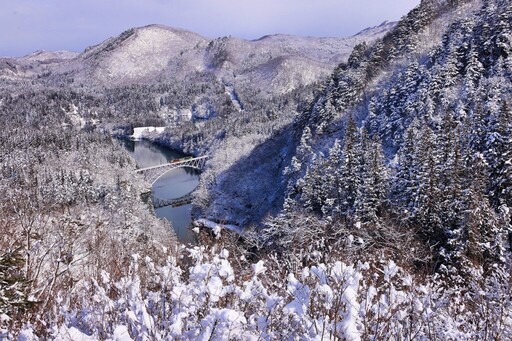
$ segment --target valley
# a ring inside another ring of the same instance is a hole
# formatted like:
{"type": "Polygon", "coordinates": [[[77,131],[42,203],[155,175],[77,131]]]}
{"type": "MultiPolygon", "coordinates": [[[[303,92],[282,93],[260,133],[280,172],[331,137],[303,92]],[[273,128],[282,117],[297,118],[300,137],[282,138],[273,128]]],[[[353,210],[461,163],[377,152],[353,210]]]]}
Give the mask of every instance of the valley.
{"type": "MultiPolygon", "coordinates": [[[[170,171],[159,179],[153,185],[151,189],[152,199],[154,206],[158,200],[163,201],[171,199],[184,197],[194,191],[197,186],[200,174],[197,170],[189,168],[178,168],[170,171]]],[[[123,140],[122,143],[135,160],[139,168],[149,167],[167,163],[182,158],[183,154],[177,152],[145,141],[137,141],[123,140]]],[[[168,220],[171,224],[178,240],[182,243],[187,244],[196,244],[197,242],[194,233],[190,230],[192,221],[191,216],[191,203],[186,202],[182,205],[162,205],[162,207],[155,206],[155,215],[160,218],[168,220]]]]}
{"type": "Polygon", "coordinates": [[[21,58],[0,58],[0,339],[41,340],[260,340],[505,340],[512,337],[512,102],[512,4],[507,0],[424,0],[397,22],[386,22],[346,38],[319,38],[274,34],[251,40],[232,37],[207,38],[186,30],[160,25],[137,26],[78,53],[39,51],[21,58]],[[200,172],[187,167],[173,169],[160,178],[136,171],[146,167],[184,162],[205,156],[200,172]],[[173,207],[157,203],[184,196],[183,206],[173,207]]]}

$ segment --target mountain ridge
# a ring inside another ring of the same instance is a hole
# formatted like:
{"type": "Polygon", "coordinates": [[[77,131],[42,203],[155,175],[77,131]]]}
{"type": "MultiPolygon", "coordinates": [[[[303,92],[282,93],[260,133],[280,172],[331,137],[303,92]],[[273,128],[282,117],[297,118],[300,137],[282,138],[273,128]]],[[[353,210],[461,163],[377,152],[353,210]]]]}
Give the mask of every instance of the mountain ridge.
{"type": "Polygon", "coordinates": [[[159,24],[153,24],[128,29],[117,36],[111,37],[96,45],[89,46],[73,58],[55,59],[51,64],[39,61],[31,55],[11,59],[19,65],[16,72],[21,77],[38,77],[52,84],[67,83],[110,87],[186,79],[198,73],[212,73],[220,80],[234,82],[233,75],[242,77],[246,82],[260,70],[268,71],[269,66],[275,66],[271,71],[257,77],[261,82],[254,84],[258,89],[270,92],[286,92],[299,85],[306,85],[328,75],[335,66],[346,59],[354,46],[364,40],[370,42],[380,37],[395,24],[387,23],[372,28],[368,28],[353,36],[344,38],[328,37],[306,37],[283,34],[266,35],[254,40],[243,39],[230,36],[210,39],[188,30],[159,24]],[[294,67],[282,68],[288,58],[294,67]],[[294,87],[281,86],[288,80],[294,87]],[[28,59],[32,60],[29,70],[25,67],[28,59]]]}

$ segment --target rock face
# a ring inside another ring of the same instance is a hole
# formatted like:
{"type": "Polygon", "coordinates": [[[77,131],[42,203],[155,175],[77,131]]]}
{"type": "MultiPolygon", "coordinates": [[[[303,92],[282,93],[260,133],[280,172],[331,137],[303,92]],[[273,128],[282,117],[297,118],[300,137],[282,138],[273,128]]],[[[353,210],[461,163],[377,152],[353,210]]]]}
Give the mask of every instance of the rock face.
{"type": "Polygon", "coordinates": [[[15,64],[26,67],[30,64],[31,74],[48,79],[52,83],[73,83],[78,85],[115,87],[136,84],[144,84],[177,80],[181,81],[195,77],[199,74],[213,74],[220,82],[233,84],[239,82],[245,83],[250,82],[253,87],[271,94],[287,92],[301,85],[308,85],[328,75],[336,65],[347,59],[354,46],[363,41],[370,42],[383,36],[395,23],[385,23],[374,28],[370,28],[350,38],[325,38],[299,37],[279,34],[265,36],[256,40],[247,40],[231,37],[223,37],[211,40],[185,30],[159,25],[151,25],[127,30],[117,37],[110,38],[99,44],[88,48],[78,55],[68,52],[50,52],[42,51],[14,60],[15,64]]]}

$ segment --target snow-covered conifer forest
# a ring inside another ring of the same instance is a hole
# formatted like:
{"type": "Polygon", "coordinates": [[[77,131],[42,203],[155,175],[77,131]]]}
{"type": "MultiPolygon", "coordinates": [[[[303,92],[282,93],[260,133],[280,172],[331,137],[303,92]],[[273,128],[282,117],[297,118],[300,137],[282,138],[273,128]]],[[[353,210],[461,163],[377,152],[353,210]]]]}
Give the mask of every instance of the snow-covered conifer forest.
{"type": "Polygon", "coordinates": [[[0,339],[14,340],[512,340],[512,3],[508,0],[425,0],[397,23],[385,23],[348,38],[302,38],[275,34],[253,41],[227,37],[210,40],[190,32],[157,25],[131,29],[79,54],[38,52],[23,58],[0,58],[0,339]],[[199,245],[186,247],[178,241],[169,222],[158,219],[141,194],[149,187],[144,177],[135,174],[136,163],[114,137],[126,137],[142,126],[166,126],[165,131],[147,136],[152,141],[190,154],[210,157],[193,196],[193,218],[219,226],[199,229],[199,245]],[[220,228],[224,224],[237,227],[238,232],[220,228]]]}

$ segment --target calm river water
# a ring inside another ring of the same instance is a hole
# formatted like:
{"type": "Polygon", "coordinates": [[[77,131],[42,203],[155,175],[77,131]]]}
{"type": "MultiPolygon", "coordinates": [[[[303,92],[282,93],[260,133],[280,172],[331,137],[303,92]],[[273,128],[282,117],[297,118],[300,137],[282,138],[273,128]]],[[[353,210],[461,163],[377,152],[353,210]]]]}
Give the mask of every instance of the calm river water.
{"type": "MultiPolygon", "coordinates": [[[[178,198],[191,192],[197,187],[199,180],[199,171],[189,168],[178,168],[168,172],[154,184],[152,190],[154,195],[162,199],[178,198]]],[[[143,168],[166,163],[170,160],[177,159],[184,157],[185,155],[177,151],[160,146],[147,141],[137,141],[121,140],[122,143],[136,161],[139,168],[143,168]]],[[[170,221],[179,240],[184,243],[189,244],[197,244],[194,232],[189,229],[191,222],[191,213],[192,205],[188,204],[178,207],[173,207],[169,206],[155,209],[156,215],[160,218],[164,218],[170,221]]]]}

